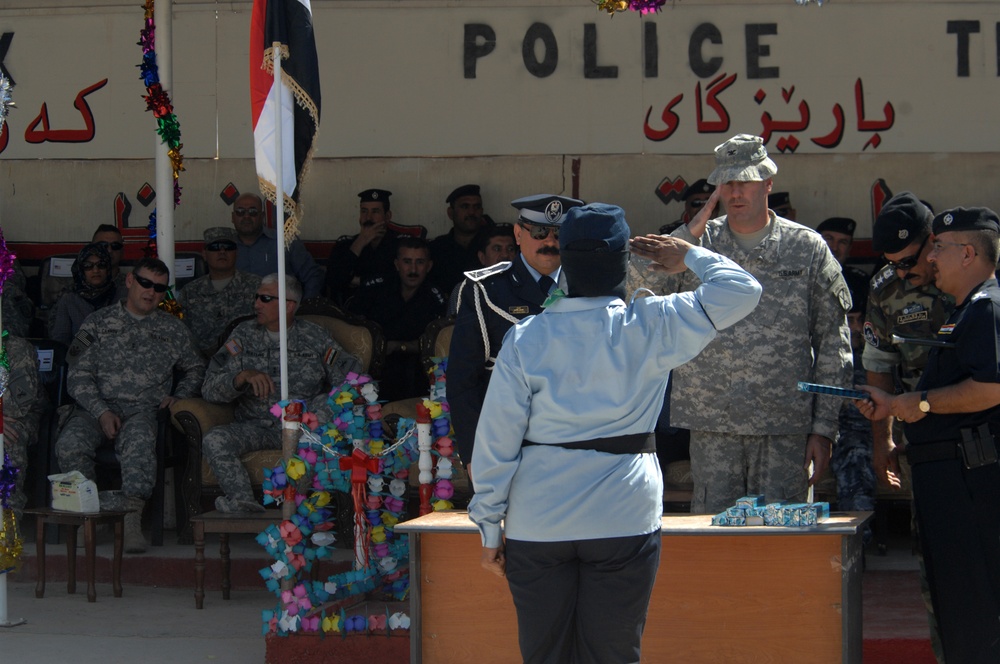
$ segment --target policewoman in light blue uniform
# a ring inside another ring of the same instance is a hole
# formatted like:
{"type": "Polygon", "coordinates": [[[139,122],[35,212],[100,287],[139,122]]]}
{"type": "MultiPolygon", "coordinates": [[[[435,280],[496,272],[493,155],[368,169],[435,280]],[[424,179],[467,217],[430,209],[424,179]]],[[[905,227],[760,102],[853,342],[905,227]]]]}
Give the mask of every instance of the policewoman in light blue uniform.
{"type": "Polygon", "coordinates": [[[631,241],[632,250],[668,271],[693,270],[704,282],[693,292],[624,302],[630,231],[622,208],[598,203],[568,210],[558,238],[568,293],[543,311],[516,324],[505,336],[489,386],[477,430],[473,457],[475,493],[468,512],[482,533],[482,566],[508,580],[518,615],[519,643],[524,662],[638,663],[643,627],[659,561],[663,485],[653,435],[670,370],[696,356],[722,329],[742,319],[756,307],[761,291],[757,280],[727,258],[670,236],[644,236],[631,241]]]}

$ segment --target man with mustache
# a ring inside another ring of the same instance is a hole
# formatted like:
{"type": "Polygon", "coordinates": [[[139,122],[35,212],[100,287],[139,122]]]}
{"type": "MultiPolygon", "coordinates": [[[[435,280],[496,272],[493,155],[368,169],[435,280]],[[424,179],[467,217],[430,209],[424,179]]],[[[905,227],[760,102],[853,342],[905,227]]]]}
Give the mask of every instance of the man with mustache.
{"type": "Polygon", "coordinates": [[[348,303],[348,309],[378,323],[383,329],[387,342],[386,368],[380,381],[380,397],[388,401],[426,395],[430,387],[420,363],[419,340],[428,324],[446,313],[446,299],[443,293],[427,281],[427,276],[433,266],[429,244],[425,239],[402,236],[396,240],[395,273],[387,278],[377,277],[364,284],[348,303]]]}
{"type": "Polygon", "coordinates": [[[388,229],[392,218],[390,199],[392,192],[383,189],[371,188],[357,194],[360,199],[359,218],[360,232],[353,236],[343,236],[336,241],[328,259],[324,292],[332,300],[340,306],[345,306],[348,299],[353,296],[364,282],[380,277],[386,277],[394,273],[395,243],[396,233],[388,229]]]}
{"type": "Polygon", "coordinates": [[[491,372],[505,334],[513,324],[529,315],[541,313],[544,301],[560,280],[559,229],[569,209],[584,205],[582,201],[558,195],[542,194],[513,200],[511,204],[518,212],[518,221],[513,229],[521,254],[513,260],[466,273],[466,280],[460,284],[458,313],[451,343],[446,388],[460,458],[467,467],[471,460],[476,430],[491,372]]]}
{"type": "Polygon", "coordinates": [[[432,283],[444,293],[449,293],[464,278],[463,273],[480,267],[475,240],[479,232],[488,224],[483,213],[483,203],[478,184],[466,184],[455,189],[447,197],[447,215],[453,226],[448,232],[433,239],[430,246],[435,267],[430,276],[432,283]]]}
{"type": "MultiPolygon", "coordinates": [[[[871,280],[864,332],[865,342],[863,361],[869,385],[890,393],[894,391],[897,379],[907,391],[915,390],[926,366],[931,347],[917,343],[894,343],[893,336],[919,340],[932,339],[956,306],[954,298],[938,289],[935,284],[934,265],[928,260],[935,237],[932,232],[933,212],[911,192],[903,192],[891,198],[883,207],[873,226],[872,247],[883,255],[887,263],[871,280]]],[[[899,451],[904,445],[897,446],[893,433],[894,419],[892,414],[872,422],[873,462],[875,476],[883,485],[898,489],[901,485],[899,451]]],[[[943,650],[923,563],[921,559],[921,589],[927,610],[931,645],[939,661],[944,661],[943,650]]]]}
{"type": "MultiPolygon", "coordinates": [[[[761,138],[741,133],[715,148],[716,167],[707,180],[719,187],[693,222],[674,231],[674,236],[729,257],[755,277],[764,289],[759,305],[748,317],[717,335],[700,356],[673,371],[669,425],[691,430],[690,452],[694,491],[691,507],[692,513],[719,513],[744,494],[764,494],[767,501],[803,502],[809,486],[824,476],[838,430],[839,400],[797,391],[798,380],[847,387],[852,384],[853,367],[846,314],[852,303],[839,265],[820,235],[811,229],[781,217],[767,207],[777,165],[768,157],[761,138]],[[724,202],[727,215],[708,221],[718,201],[724,202]]],[[[655,294],[694,291],[701,281],[689,270],[660,281],[637,275],[642,286],[652,286],[655,294]]]]}

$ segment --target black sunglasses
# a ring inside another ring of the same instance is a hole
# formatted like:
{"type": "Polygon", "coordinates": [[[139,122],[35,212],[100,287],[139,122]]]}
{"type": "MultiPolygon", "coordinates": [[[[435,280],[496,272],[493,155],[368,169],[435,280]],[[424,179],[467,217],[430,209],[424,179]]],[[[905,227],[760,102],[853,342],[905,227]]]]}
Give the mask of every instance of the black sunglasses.
{"type": "Polygon", "coordinates": [[[94,262],[82,263],[81,267],[84,272],[91,271],[97,269],[108,270],[108,263],[101,261],[98,262],[94,262]]]}
{"type": "Polygon", "coordinates": [[[96,244],[115,251],[121,251],[124,247],[123,242],[114,241],[116,242],[99,241],[96,244]]]}
{"type": "Polygon", "coordinates": [[[134,280],[144,289],[152,289],[158,293],[165,293],[169,287],[167,284],[157,283],[133,273],[134,280]]]}
{"type": "Polygon", "coordinates": [[[234,242],[224,241],[213,241],[205,246],[205,250],[214,252],[221,251],[237,251],[237,246],[234,242]]]}
{"type": "Polygon", "coordinates": [[[926,236],[915,254],[897,261],[893,261],[887,260],[887,265],[896,270],[906,271],[912,269],[918,262],[923,249],[930,236],[926,236]]]}
{"type": "Polygon", "coordinates": [[[233,212],[238,216],[246,216],[255,217],[260,215],[261,210],[256,208],[234,208],[233,212]]]}
{"type": "Polygon", "coordinates": [[[550,226],[543,226],[519,222],[519,225],[525,230],[529,232],[531,238],[535,240],[545,240],[549,235],[551,233],[554,239],[558,240],[560,231],[558,227],[550,226]]]}
{"type": "MultiPolygon", "coordinates": [[[[279,296],[276,295],[275,296],[257,293],[255,295],[255,299],[260,301],[265,304],[270,303],[279,299],[279,296]]],[[[296,302],[296,300],[292,300],[286,297],[286,302],[296,302]]]]}

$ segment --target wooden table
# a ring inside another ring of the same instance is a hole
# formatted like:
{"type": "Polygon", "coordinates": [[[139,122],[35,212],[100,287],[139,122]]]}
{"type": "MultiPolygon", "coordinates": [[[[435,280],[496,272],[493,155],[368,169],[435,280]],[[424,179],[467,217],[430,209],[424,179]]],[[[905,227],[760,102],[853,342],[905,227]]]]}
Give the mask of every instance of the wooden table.
{"type": "Polygon", "coordinates": [[[229,600],[231,587],[230,576],[231,566],[229,540],[229,535],[233,533],[244,533],[257,534],[263,531],[268,525],[278,523],[282,520],[280,510],[270,509],[263,512],[227,513],[212,511],[192,517],[191,521],[193,526],[195,553],[195,597],[197,609],[202,609],[204,601],[205,550],[205,534],[213,532],[220,534],[220,556],[222,568],[222,594],[224,600],[229,600]]]}
{"type": "MultiPolygon", "coordinates": [[[[833,514],[830,519],[813,528],[744,527],[735,528],[710,527],[710,516],[664,515],[661,562],[652,597],[642,644],[642,662],[760,662],[861,663],[862,655],[861,574],[861,526],[871,517],[871,512],[833,514]]],[[[475,661],[481,664],[520,661],[515,613],[506,582],[479,567],[481,538],[465,512],[433,513],[398,525],[395,531],[409,534],[411,582],[411,662],[443,664],[475,661]]]]}
{"type": "Polygon", "coordinates": [[[45,523],[70,526],[66,535],[67,557],[67,593],[74,594],[76,590],[76,560],[77,528],[82,525],[84,529],[84,542],[88,588],[87,594],[88,602],[96,602],[95,570],[96,566],[96,525],[100,523],[112,523],[114,527],[114,548],[112,574],[113,596],[122,597],[121,573],[124,521],[127,511],[77,512],[64,511],[47,508],[25,509],[24,513],[34,515],[36,520],[36,561],[37,567],[36,598],[43,598],[46,584],[46,556],[45,523]]]}

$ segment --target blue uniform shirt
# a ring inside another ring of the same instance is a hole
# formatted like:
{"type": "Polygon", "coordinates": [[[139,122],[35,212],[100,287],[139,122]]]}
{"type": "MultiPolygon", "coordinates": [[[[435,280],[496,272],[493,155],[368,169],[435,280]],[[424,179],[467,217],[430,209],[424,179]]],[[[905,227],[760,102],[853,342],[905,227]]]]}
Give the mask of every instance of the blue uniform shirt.
{"type": "Polygon", "coordinates": [[[670,370],[694,357],[716,336],[716,330],[732,325],[754,310],[762,291],[756,280],[728,258],[695,246],[686,254],[685,263],[704,282],[693,292],[639,299],[629,306],[616,297],[563,298],[538,315],[525,318],[506,333],[489,386],[478,425],[472,465],[476,492],[468,510],[487,548],[500,546],[502,519],[508,538],[527,541],[562,541],[643,535],[661,527],[663,480],[655,454],[614,455],[595,451],[558,448],[554,444],[653,431],[660,410],[670,370]],[[540,444],[521,448],[523,438],[540,444]]]}

